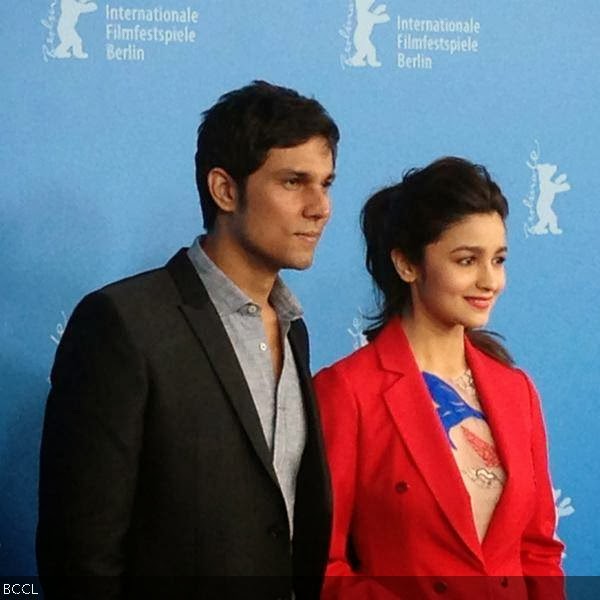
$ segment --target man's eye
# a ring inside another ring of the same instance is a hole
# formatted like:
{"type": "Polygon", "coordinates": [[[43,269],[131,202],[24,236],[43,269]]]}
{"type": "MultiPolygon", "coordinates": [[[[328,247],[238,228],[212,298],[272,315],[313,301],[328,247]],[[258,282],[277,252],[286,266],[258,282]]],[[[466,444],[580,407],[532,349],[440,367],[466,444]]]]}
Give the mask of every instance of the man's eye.
{"type": "Polygon", "coordinates": [[[500,265],[505,263],[507,257],[505,256],[499,256],[494,258],[494,263],[500,265]]]}
{"type": "Polygon", "coordinates": [[[300,180],[295,178],[292,178],[284,180],[284,186],[288,189],[296,189],[300,184],[300,180]]]}
{"type": "Polygon", "coordinates": [[[468,266],[472,264],[473,264],[474,260],[475,260],[474,257],[464,257],[458,261],[459,264],[464,266],[468,266]]]}

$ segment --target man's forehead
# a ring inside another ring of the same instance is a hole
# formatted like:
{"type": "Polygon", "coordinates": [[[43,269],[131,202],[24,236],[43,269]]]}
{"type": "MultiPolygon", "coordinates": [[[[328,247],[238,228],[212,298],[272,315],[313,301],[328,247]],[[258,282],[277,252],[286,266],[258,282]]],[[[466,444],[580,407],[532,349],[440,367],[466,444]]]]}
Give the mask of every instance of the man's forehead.
{"type": "Polygon", "coordinates": [[[326,138],[320,136],[316,136],[306,141],[290,147],[276,147],[269,149],[265,162],[276,168],[285,168],[305,170],[302,165],[332,169],[333,165],[333,152],[326,138]]]}

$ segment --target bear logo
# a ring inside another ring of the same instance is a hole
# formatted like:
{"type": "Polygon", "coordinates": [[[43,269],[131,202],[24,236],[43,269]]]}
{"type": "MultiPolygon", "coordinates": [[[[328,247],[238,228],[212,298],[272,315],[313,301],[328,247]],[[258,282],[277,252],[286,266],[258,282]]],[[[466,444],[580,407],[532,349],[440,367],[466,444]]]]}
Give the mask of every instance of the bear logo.
{"type": "MultiPolygon", "coordinates": [[[[572,515],[575,511],[571,497],[566,496],[561,498],[562,494],[562,489],[553,489],[553,495],[555,504],[556,518],[556,528],[557,530],[560,518],[572,515]]],[[[563,561],[567,555],[563,551],[562,555],[563,561]]],[[[554,537],[557,538],[556,529],[554,537]]]]}
{"type": "Polygon", "coordinates": [[[570,190],[570,184],[568,183],[566,174],[560,174],[554,178],[558,167],[555,165],[547,163],[539,163],[532,165],[528,163],[528,166],[536,171],[538,183],[539,191],[535,204],[535,211],[537,218],[537,222],[528,228],[529,233],[537,235],[541,235],[549,233],[557,235],[563,233],[558,224],[558,217],[552,206],[557,194],[563,192],[570,190]]]}
{"type": "Polygon", "coordinates": [[[368,65],[372,67],[380,67],[381,65],[377,58],[376,48],[371,39],[372,32],[375,25],[384,23],[389,21],[390,17],[386,12],[386,4],[381,4],[370,10],[375,0],[355,0],[356,12],[356,26],[353,35],[353,41],[355,49],[355,53],[345,61],[350,66],[360,67],[368,65]]]}
{"type": "Polygon", "coordinates": [[[60,0],[61,12],[57,26],[57,33],[60,43],[54,50],[52,54],[55,58],[61,58],[59,59],[74,57],[80,59],[88,58],[88,54],[83,51],[82,40],[75,28],[81,14],[93,12],[97,10],[97,5],[89,0],[60,0]]]}
{"type": "Polygon", "coordinates": [[[355,317],[352,322],[352,328],[348,328],[347,331],[353,339],[353,345],[354,351],[362,347],[367,345],[368,341],[364,333],[363,334],[364,324],[362,314],[359,314],[359,316],[355,317]]]}

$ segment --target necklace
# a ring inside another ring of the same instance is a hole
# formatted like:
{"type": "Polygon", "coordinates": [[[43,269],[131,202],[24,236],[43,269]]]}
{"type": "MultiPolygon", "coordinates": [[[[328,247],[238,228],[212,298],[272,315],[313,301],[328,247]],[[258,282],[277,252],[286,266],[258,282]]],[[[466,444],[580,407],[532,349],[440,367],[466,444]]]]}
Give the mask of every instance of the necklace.
{"type": "Polygon", "coordinates": [[[471,394],[475,395],[476,393],[473,376],[470,368],[467,368],[462,374],[455,378],[451,379],[451,383],[464,393],[471,394]]]}
{"type": "Polygon", "coordinates": [[[485,489],[489,489],[493,487],[502,487],[504,484],[504,479],[503,477],[484,467],[477,468],[471,468],[461,469],[462,473],[464,474],[477,485],[485,489]]]}

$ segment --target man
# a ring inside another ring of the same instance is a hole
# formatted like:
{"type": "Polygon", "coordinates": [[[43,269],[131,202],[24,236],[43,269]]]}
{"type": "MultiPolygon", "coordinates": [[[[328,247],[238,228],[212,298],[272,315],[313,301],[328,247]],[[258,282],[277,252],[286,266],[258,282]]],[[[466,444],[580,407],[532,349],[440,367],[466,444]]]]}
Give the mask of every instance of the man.
{"type": "MultiPolygon", "coordinates": [[[[127,598],[155,591],[160,580],[133,576],[211,576],[212,587],[173,597],[258,598],[317,598],[328,553],[331,514],[329,482],[309,372],[307,336],[297,301],[277,276],[281,268],[307,269],[330,212],[329,194],[339,133],[335,124],[317,101],[264,82],[255,83],[222,96],[206,113],[197,133],[196,176],[207,234],[180,251],[164,267],[117,282],[87,296],[74,311],[57,352],[46,412],[41,454],[40,503],[37,543],[38,566],[49,598],[85,597],[127,598]],[[49,575],[91,576],[79,580],[49,575]]],[[[208,579],[195,577],[177,580],[198,587],[208,579]]]]}

